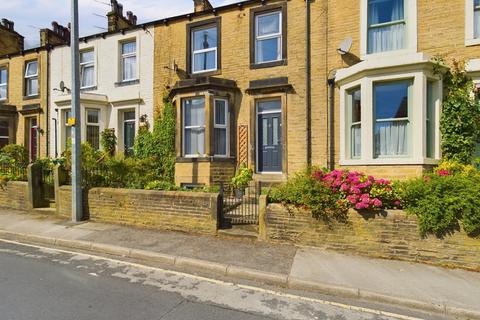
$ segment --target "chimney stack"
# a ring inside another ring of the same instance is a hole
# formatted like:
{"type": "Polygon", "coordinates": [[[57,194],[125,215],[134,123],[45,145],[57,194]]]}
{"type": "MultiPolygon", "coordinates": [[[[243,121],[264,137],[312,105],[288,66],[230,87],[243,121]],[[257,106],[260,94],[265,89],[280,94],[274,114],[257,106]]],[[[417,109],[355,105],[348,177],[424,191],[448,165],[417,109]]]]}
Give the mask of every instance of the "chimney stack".
{"type": "Polygon", "coordinates": [[[51,45],[51,46],[67,44],[67,46],[70,42],[70,31],[69,27],[65,27],[61,25],[54,21],[52,23],[52,29],[45,28],[40,30],[40,40],[41,46],[47,46],[51,45]]]}
{"type": "Polygon", "coordinates": [[[123,5],[116,0],[111,0],[111,6],[112,10],[107,14],[108,22],[108,32],[115,32],[123,29],[127,29],[136,25],[137,23],[137,17],[130,11],[127,12],[127,18],[123,14],[123,5]]]}
{"type": "Polygon", "coordinates": [[[24,37],[17,33],[14,29],[14,22],[7,19],[1,19],[0,26],[0,55],[12,54],[24,50],[24,37]]]}
{"type": "Polygon", "coordinates": [[[205,11],[213,9],[213,7],[209,1],[207,0],[193,0],[194,2],[194,12],[196,13],[205,11]]]}

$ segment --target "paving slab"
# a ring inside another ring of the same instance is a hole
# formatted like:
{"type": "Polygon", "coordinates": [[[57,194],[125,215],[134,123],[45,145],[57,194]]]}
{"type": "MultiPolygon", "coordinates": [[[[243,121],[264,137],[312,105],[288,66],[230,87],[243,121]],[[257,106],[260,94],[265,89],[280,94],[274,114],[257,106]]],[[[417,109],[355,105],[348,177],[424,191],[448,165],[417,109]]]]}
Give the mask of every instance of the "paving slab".
{"type": "Polygon", "coordinates": [[[428,265],[378,259],[374,259],[342,254],[313,248],[302,248],[297,251],[291,271],[290,276],[307,281],[313,281],[331,285],[355,289],[408,299],[412,299],[454,307],[480,311],[480,273],[458,270],[445,269],[428,265]]]}

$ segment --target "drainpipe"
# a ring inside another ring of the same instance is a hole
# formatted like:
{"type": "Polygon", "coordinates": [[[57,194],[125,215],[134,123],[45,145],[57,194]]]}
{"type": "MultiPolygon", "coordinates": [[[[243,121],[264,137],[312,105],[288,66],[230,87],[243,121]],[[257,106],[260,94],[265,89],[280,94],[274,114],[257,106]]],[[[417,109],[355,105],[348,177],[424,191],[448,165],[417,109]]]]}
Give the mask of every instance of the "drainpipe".
{"type": "Polygon", "coordinates": [[[329,95],[329,134],[329,154],[328,167],[331,171],[335,169],[335,134],[334,121],[335,99],[335,77],[333,77],[328,79],[329,95]]]}
{"type": "Polygon", "coordinates": [[[311,4],[311,0],[306,0],[306,127],[307,159],[307,165],[309,168],[312,164],[312,147],[311,116],[311,38],[311,4]]]}
{"type": "Polygon", "coordinates": [[[50,78],[50,55],[49,53],[51,49],[48,46],[46,50],[47,60],[47,72],[46,80],[47,86],[46,84],[47,89],[46,96],[46,114],[45,118],[46,124],[46,155],[48,159],[50,155],[50,125],[49,127],[50,121],[50,104],[49,106],[50,100],[50,82],[49,84],[50,78]]]}

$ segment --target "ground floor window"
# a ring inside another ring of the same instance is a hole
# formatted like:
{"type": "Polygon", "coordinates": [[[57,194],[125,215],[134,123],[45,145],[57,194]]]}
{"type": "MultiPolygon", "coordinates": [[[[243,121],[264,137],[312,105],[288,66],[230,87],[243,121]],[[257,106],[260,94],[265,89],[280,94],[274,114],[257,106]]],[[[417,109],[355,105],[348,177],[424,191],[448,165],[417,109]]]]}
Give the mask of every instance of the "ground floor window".
{"type": "Polygon", "coordinates": [[[348,109],[349,127],[349,131],[350,156],[353,158],[361,158],[361,88],[356,88],[348,91],[348,109]]]}
{"type": "Polygon", "coordinates": [[[100,150],[100,110],[96,109],[86,109],[86,141],[96,150],[100,150]]]}
{"type": "Polygon", "coordinates": [[[134,152],[135,130],[136,124],[136,120],[135,122],[136,116],[135,111],[127,111],[123,113],[123,134],[124,152],[125,156],[133,156],[134,152]]]}
{"type": "Polygon", "coordinates": [[[205,155],[205,97],[198,98],[183,99],[183,154],[187,157],[201,157],[205,155]]]}
{"type": "Polygon", "coordinates": [[[10,142],[10,120],[8,119],[1,119],[0,117],[0,149],[9,144],[10,142]]]}
{"type": "Polygon", "coordinates": [[[228,123],[229,119],[228,110],[228,101],[225,99],[215,99],[214,108],[214,156],[227,157],[228,155],[228,123]]]}
{"type": "Polygon", "coordinates": [[[64,128],[64,145],[66,150],[71,144],[72,132],[72,127],[69,125],[68,120],[68,119],[72,117],[71,110],[66,110],[65,109],[63,118],[64,128]]]}

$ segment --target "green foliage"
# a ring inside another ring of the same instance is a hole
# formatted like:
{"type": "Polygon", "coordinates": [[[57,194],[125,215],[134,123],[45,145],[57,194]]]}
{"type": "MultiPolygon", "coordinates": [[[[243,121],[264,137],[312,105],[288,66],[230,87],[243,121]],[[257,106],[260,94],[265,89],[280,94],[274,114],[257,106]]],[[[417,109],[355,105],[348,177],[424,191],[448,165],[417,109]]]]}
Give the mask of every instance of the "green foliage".
{"type": "Polygon", "coordinates": [[[134,150],[135,158],[140,159],[150,159],[157,164],[155,169],[158,175],[163,177],[167,181],[173,182],[174,178],[175,158],[176,160],[175,151],[176,115],[175,106],[168,100],[164,100],[164,104],[161,115],[154,123],[153,132],[150,132],[147,127],[141,129],[135,141],[134,150]]]}
{"type": "Polygon", "coordinates": [[[269,201],[276,202],[288,205],[293,205],[302,208],[310,210],[314,217],[328,221],[333,219],[343,221],[346,219],[346,213],[347,209],[342,203],[332,190],[317,179],[312,178],[311,171],[307,170],[298,174],[292,178],[286,183],[277,188],[272,189],[269,195],[269,201]]]}
{"type": "Polygon", "coordinates": [[[8,144],[1,149],[0,154],[0,163],[14,165],[14,166],[25,167],[28,165],[29,161],[28,151],[24,146],[20,145],[12,144],[8,144]]]}
{"type": "MultiPolygon", "coordinates": [[[[96,150],[87,142],[83,142],[81,145],[81,160],[82,168],[87,169],[85,170],[90,170],[97,167],[102,154],[101,152],[96,150]]],[[[64,160],[64,168],[70,169],[72,165],[72,154],[71,145],[62,153],[62,157],[66,160],[64,160]]]]}
{"type": "Polygon", "coordinates": [[[117,143],[117,138],[115,135],[115,130],[111,128],[108,128],[101,132],[101,138],[100,142],[103,149],[106,154],[110,156],[113,156],[115,152],[117,143]]]}
{"type": "Polygon", "coordinates": [[[151,190],[170,191],[175,191],[180,189],[180,188],[169,182],[160,180],[156,180],[147,184],[145,187],[146,190],[151,190]]]}
{"type": "Polygon", "coordinates": [[[442,74],[445,87],[447,93],[443,101],[441,121],[440,127],[442,135],[442,151],[444,159],[457,161],[464,164],[471,164],[476,144],[480,136],[480,104],[473,94],[474,90],[473,82],[464,69],[463,63],[454,60],[452,68],[442,74]]]}
{"type": "Polygon", "coordinates": [[[438,174],[439,173],[444,172],[453,175],[462,174],[460,175],[471,176],[478,176],[480,173],[474,165],[468,164],[464,164],[456,161],[448,160],[444,160],[434,169],[434,173],[438,174]]]}
{"type": "Polygon", "coordinates": [[[447,174],[441,175],[429,175],[402,183],[400,190],[402,200],[404,207],[409,213],[414,214],[418,217],[421,235],[433,234],[439,237],[443,237],[456,231],[462,226],[469,235],[474,235],[480,232],[480,177],[473,175],[467,175],[459,174],[451,175],[447,174]]]}
{"type": "Polygon", "coordinates": [[[244,164],[242,164],[236,174],[232,179],[231,182],[233,186],[237,188],[242,189],[246,188],[253,177],[253,171],[250,169],[244,164]]]}

